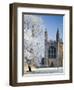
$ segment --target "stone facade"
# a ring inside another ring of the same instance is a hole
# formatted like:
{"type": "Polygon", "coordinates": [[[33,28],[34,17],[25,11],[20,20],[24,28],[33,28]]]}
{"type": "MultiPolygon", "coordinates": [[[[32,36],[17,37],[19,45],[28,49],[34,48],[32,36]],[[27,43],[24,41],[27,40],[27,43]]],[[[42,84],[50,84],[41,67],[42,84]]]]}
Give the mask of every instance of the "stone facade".
{"type": "Polygon", "coordinates": [[[56,36],[56,40],[54,41],[50,40],[49,42],[48,39],[48,34],[46,30],[45,32],[45,55],[44,62],[44,66],[53,67],[58,67],[63,66],[63,42],[60,38],[59,31],[57,28],[56,36]]]}

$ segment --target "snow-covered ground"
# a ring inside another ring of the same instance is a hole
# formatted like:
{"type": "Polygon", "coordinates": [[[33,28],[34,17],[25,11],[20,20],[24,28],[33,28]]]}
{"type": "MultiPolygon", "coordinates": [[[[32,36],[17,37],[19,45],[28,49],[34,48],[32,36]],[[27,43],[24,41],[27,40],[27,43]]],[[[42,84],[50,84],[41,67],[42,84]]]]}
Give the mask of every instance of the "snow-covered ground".
{"type": "Polygon", "coordinates": [[[64,73],[63,70],[63,68],[61,67],[58,67],[54,68],[36,68],[38,69],[32,68],[32,71],[30,72],[28,71],[23,73],[25,74],[29,74],[27,75],[34,74],[49,74],[60,73],[64,73]]]}

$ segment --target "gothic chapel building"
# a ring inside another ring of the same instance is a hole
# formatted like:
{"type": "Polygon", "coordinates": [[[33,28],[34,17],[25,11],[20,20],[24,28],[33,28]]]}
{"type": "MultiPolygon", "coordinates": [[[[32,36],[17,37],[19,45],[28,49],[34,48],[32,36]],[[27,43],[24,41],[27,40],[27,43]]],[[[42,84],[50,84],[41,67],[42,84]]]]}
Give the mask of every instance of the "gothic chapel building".
{"type": "Polygon", "coordinates": [[[56,40],[54,41],[50,40],[49,42],[48,39],[48,33],[49,32],[45,31],[45,58],[43,58],[41,62],[42,66],[49,67],[59,67],[63,66],[63,42],[61,38],[60,37],[59,33],[59,29],[57,29],[56,36],[56,40]]]}

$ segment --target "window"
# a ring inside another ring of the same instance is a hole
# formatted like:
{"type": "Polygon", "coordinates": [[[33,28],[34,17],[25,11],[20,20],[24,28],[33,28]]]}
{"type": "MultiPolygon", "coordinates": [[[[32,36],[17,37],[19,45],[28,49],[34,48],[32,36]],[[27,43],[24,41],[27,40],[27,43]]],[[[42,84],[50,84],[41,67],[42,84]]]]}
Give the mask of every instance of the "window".
{"type": "Polygon", "coordinates": [[[56,48],[54,46],[50,46],[52,47],[49,47],[48,53],[48,57],[51,58],[56,58],[56,48]]]}

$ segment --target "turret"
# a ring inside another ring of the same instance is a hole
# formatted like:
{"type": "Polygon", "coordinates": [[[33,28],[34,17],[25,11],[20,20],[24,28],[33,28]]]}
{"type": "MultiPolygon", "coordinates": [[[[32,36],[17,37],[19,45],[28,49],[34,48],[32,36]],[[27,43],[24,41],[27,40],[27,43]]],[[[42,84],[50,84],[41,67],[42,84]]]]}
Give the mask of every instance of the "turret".
{"type": "Polygon", "coordinates": [[[56,47],[57,51],[57,68],[59,65],[59,61],[60,63],[59,56],[60,55],[59,48],[59,43],[60,39],[59,30],[57,27],[56,39],[56,43],[58,43],[56,45],[57,49],[56,47]]]}
{"type": "Polygon", "coordinates": [[[45,34],[45,66],[48,66],[48,33],[46,29],[45,34]]]}
{"type": "Polygon", "coordinates": [[[57,27],[56,39],[57,44],[58,43],[60,39],[59,30],[57,27]]]}

